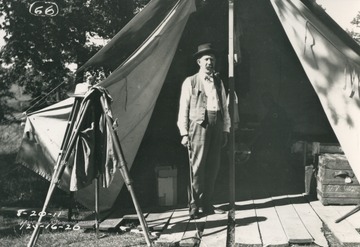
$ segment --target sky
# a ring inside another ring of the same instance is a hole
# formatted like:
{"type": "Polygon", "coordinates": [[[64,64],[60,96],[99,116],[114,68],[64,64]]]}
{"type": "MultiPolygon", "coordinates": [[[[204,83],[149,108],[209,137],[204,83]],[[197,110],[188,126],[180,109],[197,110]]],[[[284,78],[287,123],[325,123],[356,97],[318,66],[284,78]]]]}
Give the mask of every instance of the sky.
{"type": "MultiPolygon", "coordinates": [[[[354,30],[354,26],[350,24],[350,23],[360,10],[360,0],[316,0],[317,3],[321,5],[325,8],[327,13],[340,25],[343,29],[354,30]]],[[[4,39],[3,41],[4,31],[0,29],[0,46],[1,48],[4,44],[4,39]]],[[[0,22],[2,22],[2,18],[0,18],[0,22]]]]}
{"type": "Polygon", "coordinates": [[[316,0],[316,2],[324,7],[327,13],[344,29],[353,30],[355,26],[350,24],[350,23],[360,10],[360,0],[316,0]]]}

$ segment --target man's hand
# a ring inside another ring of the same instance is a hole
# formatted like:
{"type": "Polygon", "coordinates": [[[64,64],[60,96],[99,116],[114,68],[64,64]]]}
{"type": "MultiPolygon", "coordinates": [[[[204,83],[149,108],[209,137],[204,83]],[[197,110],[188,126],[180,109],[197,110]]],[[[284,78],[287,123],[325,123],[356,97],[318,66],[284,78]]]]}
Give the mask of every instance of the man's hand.
{"type": "Polygon", "coordinates": [[[187,135],[186,135],[182,137],[181,143],[184,147],[188,147],[189,143],[189,139],[187,135]]]}
{"type": "Polygon", "coordinates": [[[226,147],[228,142],[228,134],[230,133],[226,132],[223,132],[223,143],[222,148],[226,147]]]}

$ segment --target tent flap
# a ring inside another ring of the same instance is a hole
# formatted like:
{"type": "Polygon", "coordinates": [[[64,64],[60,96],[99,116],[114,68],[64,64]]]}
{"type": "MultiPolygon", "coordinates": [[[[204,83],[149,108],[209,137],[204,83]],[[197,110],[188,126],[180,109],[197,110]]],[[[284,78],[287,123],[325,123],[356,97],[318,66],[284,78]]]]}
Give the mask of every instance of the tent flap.
{"type": "Polygon", "coordinates": [[[79,70],[80,71],[92,66],[96,67],[106,67],[111,69],[115,69],[139,47],[161,23],[177,4],[179,0],[153,0],[148,3],[149,4],[126,25],[97,53],[84,64],[79,70]]]}
{"type": "Polygon", "coordinates": [[[308,77],[320,101],[326,115],[344,151],[347,158],[357,177],[360,177],[360,132],[360,110],[359,89],[360,59],[359,55],[346,44],[326,26],[299,0],[271,0],[274,9],[308,77]]]}

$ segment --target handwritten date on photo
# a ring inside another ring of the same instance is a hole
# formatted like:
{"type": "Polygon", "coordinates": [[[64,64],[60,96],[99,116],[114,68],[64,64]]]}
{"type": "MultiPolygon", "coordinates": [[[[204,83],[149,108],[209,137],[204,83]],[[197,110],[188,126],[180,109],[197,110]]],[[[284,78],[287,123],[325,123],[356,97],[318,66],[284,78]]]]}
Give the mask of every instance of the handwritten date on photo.
{"type": "MultiPolygon", "coordinates": [[[[77,224],[70,224],[52,223],[41,223],[39,226],[40,228],[52,230],[66,230],[64,231],[73,230],[80,230],[80,226],[77,224]]],[[[25,220],[20,223],[20,230],[33,230],[36,226],[36,222],[25,220]]]]}
{"type": "Polygon", "coordinates": [[[35,217],[39,216],[44,217],[46,216],[51,217],[55,217],[53,218],[60,217],[62,213],[63,212],[48,213],[43,211],[39,212],[33,210],[29,212],[28,211],[24,209],[19,209],[21,210],[17,210],[17,215],[18,217],[22,216],[35,217]]]}
{"type": "MultiPolygon", "coordinates": [[[[80,230],[80,226],[76,223],[72,222],[55,222],[57,223],[49,222],[43,222],[38,226],[41,228],[52,230],[80,230]]],[[[29,212],[25,210],[19,210],[18,209],[17,214],[18,217],[22,217],[26,216],[31,218],[40,216],[43,217],[51,217],[55,219],[61,216],[62,212],[49,213],[41,211],[42,212],[31,211],[29,212]]],[[[37,221],[27,220],[22,220],[20,224],[20,230],[31,230],[35,228],[37,223],[37,221]]]]}

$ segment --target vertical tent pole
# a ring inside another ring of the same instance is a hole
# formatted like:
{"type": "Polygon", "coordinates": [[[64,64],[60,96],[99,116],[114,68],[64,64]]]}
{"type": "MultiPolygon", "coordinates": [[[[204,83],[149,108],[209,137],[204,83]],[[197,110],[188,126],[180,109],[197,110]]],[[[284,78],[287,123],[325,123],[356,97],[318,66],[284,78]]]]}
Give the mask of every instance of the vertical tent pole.
{"type": "Polygon", "coordinates": [[[96,238],[99,238],[99,205],[99,198],[100,194],[99,192],[100,182],[100,178],[98,174],[97,177],[95,179],[95,228],[96,238]]]}
{"type": "Polygon", "coordinates": [[[228,58],[229,59],[228,64],[229,69],[228,73],[229,79],[229,109],[231,120],[231,124],[229,142],[229,191],[230,196],[229,200],[232,212],[235,207],[235,163],[234,148],[235,142],[234,113],[235,109],[234,108],[235,88],[234,83],[234,33],[233,35],[234,29],[234,0],[229,0],[229,37],[228,42],[229,40],[228,49],[229,53],[228,58]]]}
{"type": "MultiPolygon", "coordinates": [[[[229,200],[230,208],[228,216],[229,226],[235,227],[235,151],[234,153],[235,139],[234,116],[235,116],[234,107],[235,90],[234,81],[234,0],[229,0],[228,27],[228,60],[229,94],[229,110],[231,122],[229,141],[229,200]]],[[[228,242],[235,246],[235,228],[230,231],[231,236],[228,237],[233,240],[228,242]]]]}

